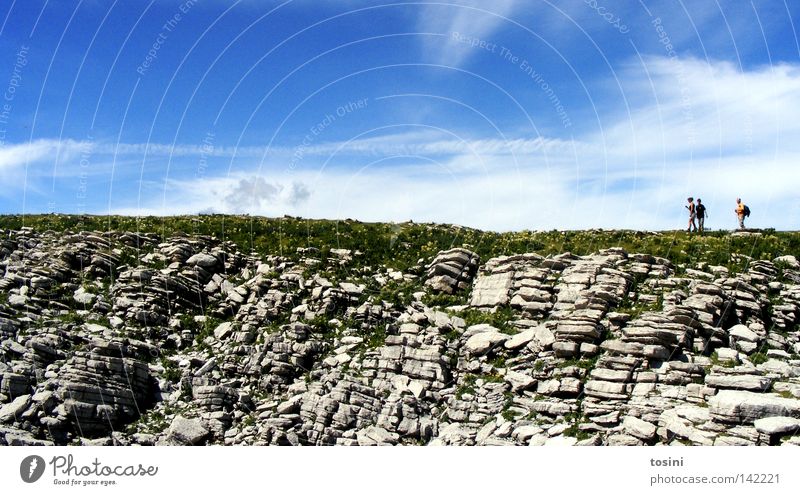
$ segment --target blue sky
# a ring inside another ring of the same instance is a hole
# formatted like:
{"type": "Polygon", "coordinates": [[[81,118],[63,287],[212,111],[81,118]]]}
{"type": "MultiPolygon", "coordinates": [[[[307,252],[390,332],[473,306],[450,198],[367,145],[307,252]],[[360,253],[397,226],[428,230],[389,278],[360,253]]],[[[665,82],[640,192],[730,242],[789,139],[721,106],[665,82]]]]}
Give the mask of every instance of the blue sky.
{"type": "Polygon", "coordinates": [[[800,54],[796,26],[800,26],[800,5],[786,1],[625,1],[452,0],[439,2],[208,0],[4,0],[0,6],[0,213],[55,212],[141,215],[213,212],[391,221],[436,221],[496,230],[590,228],[672,229],[684,226],[686,196],[702,197],[709,209],[709,228],[734,228],[734,199],[740,195],[753,211],[751,226],[797,229],[800,221],[800,118],[800,54]]]}

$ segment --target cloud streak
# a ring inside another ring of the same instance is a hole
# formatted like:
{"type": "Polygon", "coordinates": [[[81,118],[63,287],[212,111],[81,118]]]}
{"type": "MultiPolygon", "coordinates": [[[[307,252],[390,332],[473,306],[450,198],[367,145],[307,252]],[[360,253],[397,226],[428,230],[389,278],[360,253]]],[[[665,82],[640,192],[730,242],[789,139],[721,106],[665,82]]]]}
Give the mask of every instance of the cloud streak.
{"type": "Polygon", "coordinates": [[[472,38],[487,39],[506,22],[503,18],[510,16],[521,3],[519,0],[497,0],[489,4],[476,0],[458,0],[451,3],[458,5],[430,5],[422,8],[417,22],[419,31],[440,33],[448,35],[444,40],[423,40],[423,50],[433,59],[434,63],[456,67],[460,66],[477,51],[451,38],[451,33],[458,33],[472,38]]]}
{"type": "MultiPolygon", "coordinates": [[[[145,156],[175,159],[170,176],[158,180],[148,175],[140,201],[116,188],[110,203],[113,212],[170,214],[209,211],[274,215],[292,214],[311,217],[450,222],[497,230],[532,228],[671,228],[683,225],[683,200],[690,195],[703,198],[711,213],[710,228],[728,226],[724,219],[738,195],[754,208],[753,224],[790,229],[800,220],[796,199],[800,184],[796,168],[800,154],[800,124],[793,115],[800,104],[800,66],[785,64],[742,72],[730,63],[648,57],[628,63],[622,73],[628,99],[636,104],[629,113],[612,112],[602,116],[604,132],[587,132],[574,140],[518,135],[506,140],[488,136],[459,140],[438,132],[380,135],[349,141],[321,143],[304,149],[305,158],[295,170],[286,167],[294,147],[214,148],[218,158],[241,158],[230,174],[214,174],[212,167],[201,177],[180,173],[180,164],[209,152],[202,146],[184,145],[95,143],[94,155],[118,155],[130,160],[145,156]]],[[[41,140],[0,149],[0,173],[32,163],[46,163],[60,153],[63,169],[87,146],[85,142],[41,140]]]]}

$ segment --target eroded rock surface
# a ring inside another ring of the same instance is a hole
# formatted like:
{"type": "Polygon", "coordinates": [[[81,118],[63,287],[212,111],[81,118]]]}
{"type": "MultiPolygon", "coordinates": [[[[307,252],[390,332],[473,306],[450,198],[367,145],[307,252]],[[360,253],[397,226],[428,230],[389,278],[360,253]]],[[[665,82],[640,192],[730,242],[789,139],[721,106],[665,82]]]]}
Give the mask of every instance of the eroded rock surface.
{"type": "Polygon", "coordinates": [[[519,253],[482,260],[474,248],[453,247],[404,270],[361,263],[359,251],[305,248],[282,256],[245,254],[239,246],[210,237],[114,232],[54,233],[23,229],[5,232],[0,247],[0,444],[173,445],[235,444],[316,445],[633,445],[678,444],[712,445],[797,444],[800,437],[800,263],[792,256],[753,261],[738,274],[719,266],[681,266],[662,258],[612,247],[590,255],[519,253]]]}

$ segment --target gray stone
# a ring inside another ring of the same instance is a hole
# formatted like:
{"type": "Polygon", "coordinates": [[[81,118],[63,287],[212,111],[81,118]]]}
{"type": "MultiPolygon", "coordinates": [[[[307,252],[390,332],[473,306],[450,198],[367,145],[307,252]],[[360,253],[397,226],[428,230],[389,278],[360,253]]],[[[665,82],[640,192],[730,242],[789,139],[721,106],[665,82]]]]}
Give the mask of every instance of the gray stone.
{"type": "Polygon", "coordinates": [[[723,390],[709,400],[710,414],[715,420],[726,423],[752,423],[758,419],[774,416],[800,417],[800,400],[783,398],[772,394],[760,394],[747,391],[723,390]]]}
{"type": "Polygon", "coordinates": [[[513,282],[513,273],[509,272],[487,275],[480,275],[477,279],[473,288],[470,305],[477,307],[495,307],[508,303],[508,294],[513,282]]]}
{"type": "Polygon", "coordinates": [[[727,362],[738,363],[740,362],[739,357],[739,353],[733,349],[727,348],[720,348],[716,350],[718,358],[720,362],[727,362]]]}
{"type": "Polygon", "coordinates": [[[606,399],[623,399],[627,398],[630,392],[631,386],[624,383],[600,381],[598,380],[590,380],[585,383],[584,390],[586,395],[606,399]]]}
{"type": "Polygon", "coordinates": [[[202,268],[213,268],[220,262],[216,257],[209,254],[203,253],[199,253],[189,257],[186,261],[186,263],[193,266],[198,266],[202,268]]]}
{"type": "Polygon", "coordinates": [[[504,346],[506,349],[513,350],[519,349],[525,346],[535,338],[535,329],[527,329],[516,334],[512,336],[507,340],[505,341],[504,346]]]}
{"type": "Polygon", "coordinates": [[[770,435],[775,435],[796,434],[800,429],[800,419],[783,416],[775,416],[758,419],[754,421],[754,426],[758,432],[770,435]]]}
{"type": "Polygon", "coordinates": [[[657,427],[651,423],[632,416],[627,416],[623,419],[622,426],[624,431],[628,434],[647,442],[655,439],[657,427]]]}
{"type": "Polygon", "coordinates": [[[26,305],[28,301],[28,297],[24,295],[16,294],[10,294],[7,299],[9,305],[13,307],[21,307],[26,305]]]}
{"type": "MultiPolygon", "coordinates": [[[[482,355],[506,341],[509,337],[508,335],[501,333],[493,327],[489,327],[489,328],[475,334],[468,338],[464,345],[465,350],[470,354],[475,355],[482,355]]],[[[473,328],[471,326],[467,331],[473,328]]]]}
{"type": "Polygon", "coordinates": [[[11,423],[19,419],[19,417],[28,407],[31,401],[31,395],[22,395],[17,397],[11,402],[2,406],[0,409],[0,423],[11,423]]]}
{"type": "Polygon", "coordinates": [[[217,365],[217,361],[216,357],[212,357],[206,361],[196,372],[195,370],[194,376],[200,377],[206,374],[214,369],[217,365]]]}
{"type": "Polygon", "coordinates": [[[729,329],[729,335],[733,338],[737,340],[748,342],[756,343],[760,340],[758,334],[749,329],[746,325],[739,324],[729,329]]]}
{"type": "Polygon", "coordinates": [[[566,358],[570,358],[578,354],[579,344],[574,342],[568,341],[557,341],[552,344],[553,350],[557,357],[566,358]]]}
{"type": "Polygon", "coordinates": [[[176,416],[173,420],[169,428],[168,435],[168,441],[180,445],[199,445],[207,438],[210,432],[203,424],[201,420],[195,418],[191,419],[180,416],[176,416]]]}
{"type": "Polygon", "coordinates": [[[746,390],[758,392],[763,392],[769,389],[772,382],[769,378],[763,376],[742,374],[725,375],[719,374],[711,374],[706,376],[705,381],[706,385],[717,388],[727,389],[746,390]]]}
{"type": "Polygon", "coordinates": [[[788,266],[788,267],[796,270],[800,269],[800,263],[795,256],[791,255],[785,255],[775,258],[773,261],[777,263],[782,263],[788,266]]]}
{"type": "Polygon", "coordinates": [[[73,295],[73,300],[79,304],[84,305],[91,305],[97,297],[96,295],[85,291],[83,287],[78,288],[73,295]]]}
{"type": "Polygon", "coordinates": [[[512,387],[512,390],[516,391],[529,389],[531,387],[536,384],[536,380],[530,376],[523,373],[518,372],[509,370],[510,371],[506,371],[504,378],[512,387]]]}
{"type": "Polygon", "coordinates": [[[536,327],[524,330],[510,337],[504,344],[507,349],[514,350],[521,348],[529,344],[534,344],[542,350],[547,350],[556,341],[552,331],[542,325],[536,327]]]}
{"type": "Polygon", "coordinates": [[[399,434],[390,432],[383,428],[375,426],[370,426],[361,430],[356,433],[356,438],[359,446],[376,446],[393,445],[397,443],[399,439],[399,434]]]}

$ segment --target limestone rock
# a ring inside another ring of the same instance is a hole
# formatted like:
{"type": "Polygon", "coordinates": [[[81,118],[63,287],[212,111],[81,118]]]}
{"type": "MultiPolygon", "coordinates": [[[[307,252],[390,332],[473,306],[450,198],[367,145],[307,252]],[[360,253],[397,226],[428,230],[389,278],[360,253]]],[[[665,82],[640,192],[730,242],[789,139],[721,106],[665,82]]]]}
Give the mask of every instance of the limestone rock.
{"type": "Polygon", "coordinates": [[[656,436],[656,426],[651,423],[642,420],[632,416],[626,416],[623,421],[622,426],[625,432],[630,435],[646,442],[653,440],[656,436]]]}
{"type": "Polygon", "coordinates": [[[200,420],[195,418],[186,418],[182,416],[176,416],[170,425],[168,433],[168,441],[180,445],[199,445],[207,438],[210,433],[200,420]]]}
{"type": "Polygon", "coordinates": [[[785,398],[770,394],[762,394],[745,391],[723,390],[709,400],[710,414],[715,420],[725,423],[752,423],[756,420],[773,416],[784,416],[800,418],[800,400],[785,398]]]}
{"type": "Polygon", "coordinates": [[[761,433],[772,435],[796,434],[800,429],[800,419],[782,416],[776,416],[772,417],[762,418],[754,421],[754,427],[761,433]]]}
{"type": "Polygon", "coordinates": [[[2,406],[0,409],[0,423],[11,423],[19,419],[20,415],[26,410],[31,401],[31,395],[22,395],[17,397],[11,402],[2,406]]]}
{"type": "MultiPolygon", "coordinates": [[[[500,332],[500,331],[493,327],[486,325],[467,339],[464,345],[465,351],[472,355],[483,355],[507,340],[509,336],[500,332]]],[[[467,332],[475,331],[477,326],[474,326],[467,329],[467,332]]]]}

